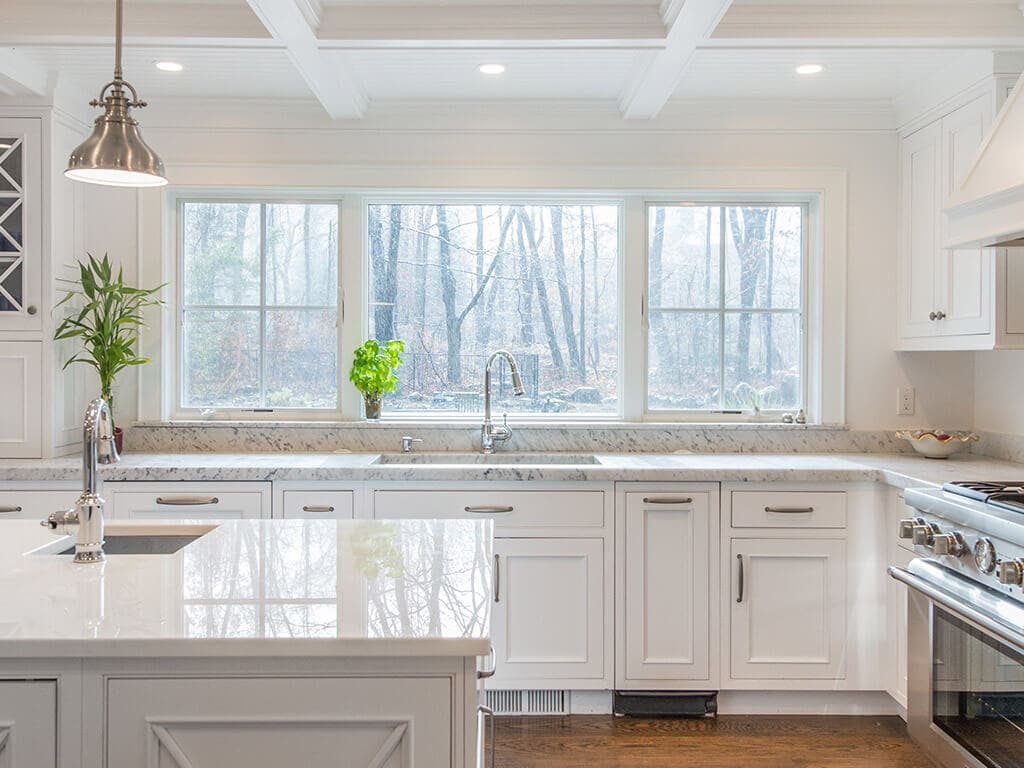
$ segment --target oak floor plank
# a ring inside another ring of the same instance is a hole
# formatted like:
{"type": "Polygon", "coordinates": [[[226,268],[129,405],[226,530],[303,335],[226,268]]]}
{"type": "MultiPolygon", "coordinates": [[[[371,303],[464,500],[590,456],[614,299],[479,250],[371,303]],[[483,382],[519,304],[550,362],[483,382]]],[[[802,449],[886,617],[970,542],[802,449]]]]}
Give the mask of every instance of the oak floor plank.
{"type": "Polygon", "coordinates": [[[713,719],[666,719],[618,718],[611,716],[564,716],[556,717],[499,717],[496,724],[497,768],[676,768],[687,765],[702,768],[934,768],[932,762],[909,740],[904,723],[899,717],[795,716],[723,716],[713,719]]]}

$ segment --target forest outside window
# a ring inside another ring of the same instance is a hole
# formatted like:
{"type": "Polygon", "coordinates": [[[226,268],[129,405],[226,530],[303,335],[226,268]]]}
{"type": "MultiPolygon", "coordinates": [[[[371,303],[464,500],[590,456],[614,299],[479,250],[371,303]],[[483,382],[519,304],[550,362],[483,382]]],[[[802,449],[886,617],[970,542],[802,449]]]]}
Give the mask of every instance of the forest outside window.
{"type": "Polygon", "coordinates": [[[805,407],[805,323],[806,205],[757,203],[723,205],[651,203],[648,207],[648,275],[647,410],[717,413],[794,410],[805,407]]]}
{"type": "Polygon", "coordinates": [[[337,409],[338,211],[338,204],[217,201],[184,201],[179,204],[180,226],[180,408],[188,409],[337,409]]]}
{"type": "Polygon", "coordinates": [[[406,414],[478,413],[483,409],[482,385],[484,364],[490,352],[504,347],[517,358],[526,390],[525,396],[514,397],[506,368],[497,368],[494,385],[495,409],[522,414],[611,415],[619,414],[619,292],[618,279],[620,206],[615,204],[515,202],[469,202],[451,203],[372,203],[368,205],[369,294],[368,313],[370,335],[380,340],[403,339],[405,347],[398,391],[385,399],[385,412],[406,414]]]}

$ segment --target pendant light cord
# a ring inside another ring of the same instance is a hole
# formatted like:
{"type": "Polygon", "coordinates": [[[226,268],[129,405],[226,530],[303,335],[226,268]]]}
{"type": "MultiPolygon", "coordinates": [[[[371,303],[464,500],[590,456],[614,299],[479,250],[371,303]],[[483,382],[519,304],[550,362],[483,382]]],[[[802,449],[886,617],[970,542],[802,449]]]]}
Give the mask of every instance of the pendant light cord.
{"type": "Polygon", "coordinates": [[[115,66],[114,77],[115,81],[122,81],[122,47],[123,25],[123,0],[115,0],[115,66]]]}

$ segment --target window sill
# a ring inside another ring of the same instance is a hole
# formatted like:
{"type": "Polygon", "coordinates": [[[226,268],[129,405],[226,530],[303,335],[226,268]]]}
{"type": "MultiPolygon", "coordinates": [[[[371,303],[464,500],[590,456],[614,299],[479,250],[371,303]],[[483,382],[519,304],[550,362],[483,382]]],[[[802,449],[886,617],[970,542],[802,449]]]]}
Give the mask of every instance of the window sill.
{"type": "MultiPolygon", "coordinates": [[[[464,417],[410,418],[391,417],[376,421],[356,420],[340,421],[284,420],[254,419],[250,420],[222,418],[210,419],[185,419],[165,421],[138,421],[131,426],[141,428],[247,428],[294,429],[353,429],[396,430],[413,428],[426,429],[455,429],[478,428],[481,422],[481,415],[464,417]]],[[[850,431],[847,424],[800,424],[753,420],[720,422],[674,421],[625,421],[616,419],[602,420],[563,420],[557,421],[512,417],[512,425],[518,429],[559,430],[575,429],[623,431],[690,430],[705,431],[709,430],[736,431],[746,430],[791,431],[850,431]]]]}

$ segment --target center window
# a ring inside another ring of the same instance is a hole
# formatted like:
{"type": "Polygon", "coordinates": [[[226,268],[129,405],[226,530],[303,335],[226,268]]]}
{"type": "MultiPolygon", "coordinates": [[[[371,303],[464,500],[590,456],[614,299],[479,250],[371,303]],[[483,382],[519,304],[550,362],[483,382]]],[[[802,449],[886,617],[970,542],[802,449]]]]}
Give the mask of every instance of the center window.
{"type": "Polygon", "coordinates": [[[376,203],[368,205],[369,296],[368,307],[370,336],[382,341],[401,338],[405,344],[398,392],[385,397],[385,411],[408,413],[479,413],[483,407],[482,383],[486,359],[493,350],[507,349],[518,361],[526,394],[515,398],[507,367],[496,367],[493,385],[496,411],[541,414],[618,414],[619,302],[618,272],[620,206],[609,203],[469,203],[376,203]]]}

